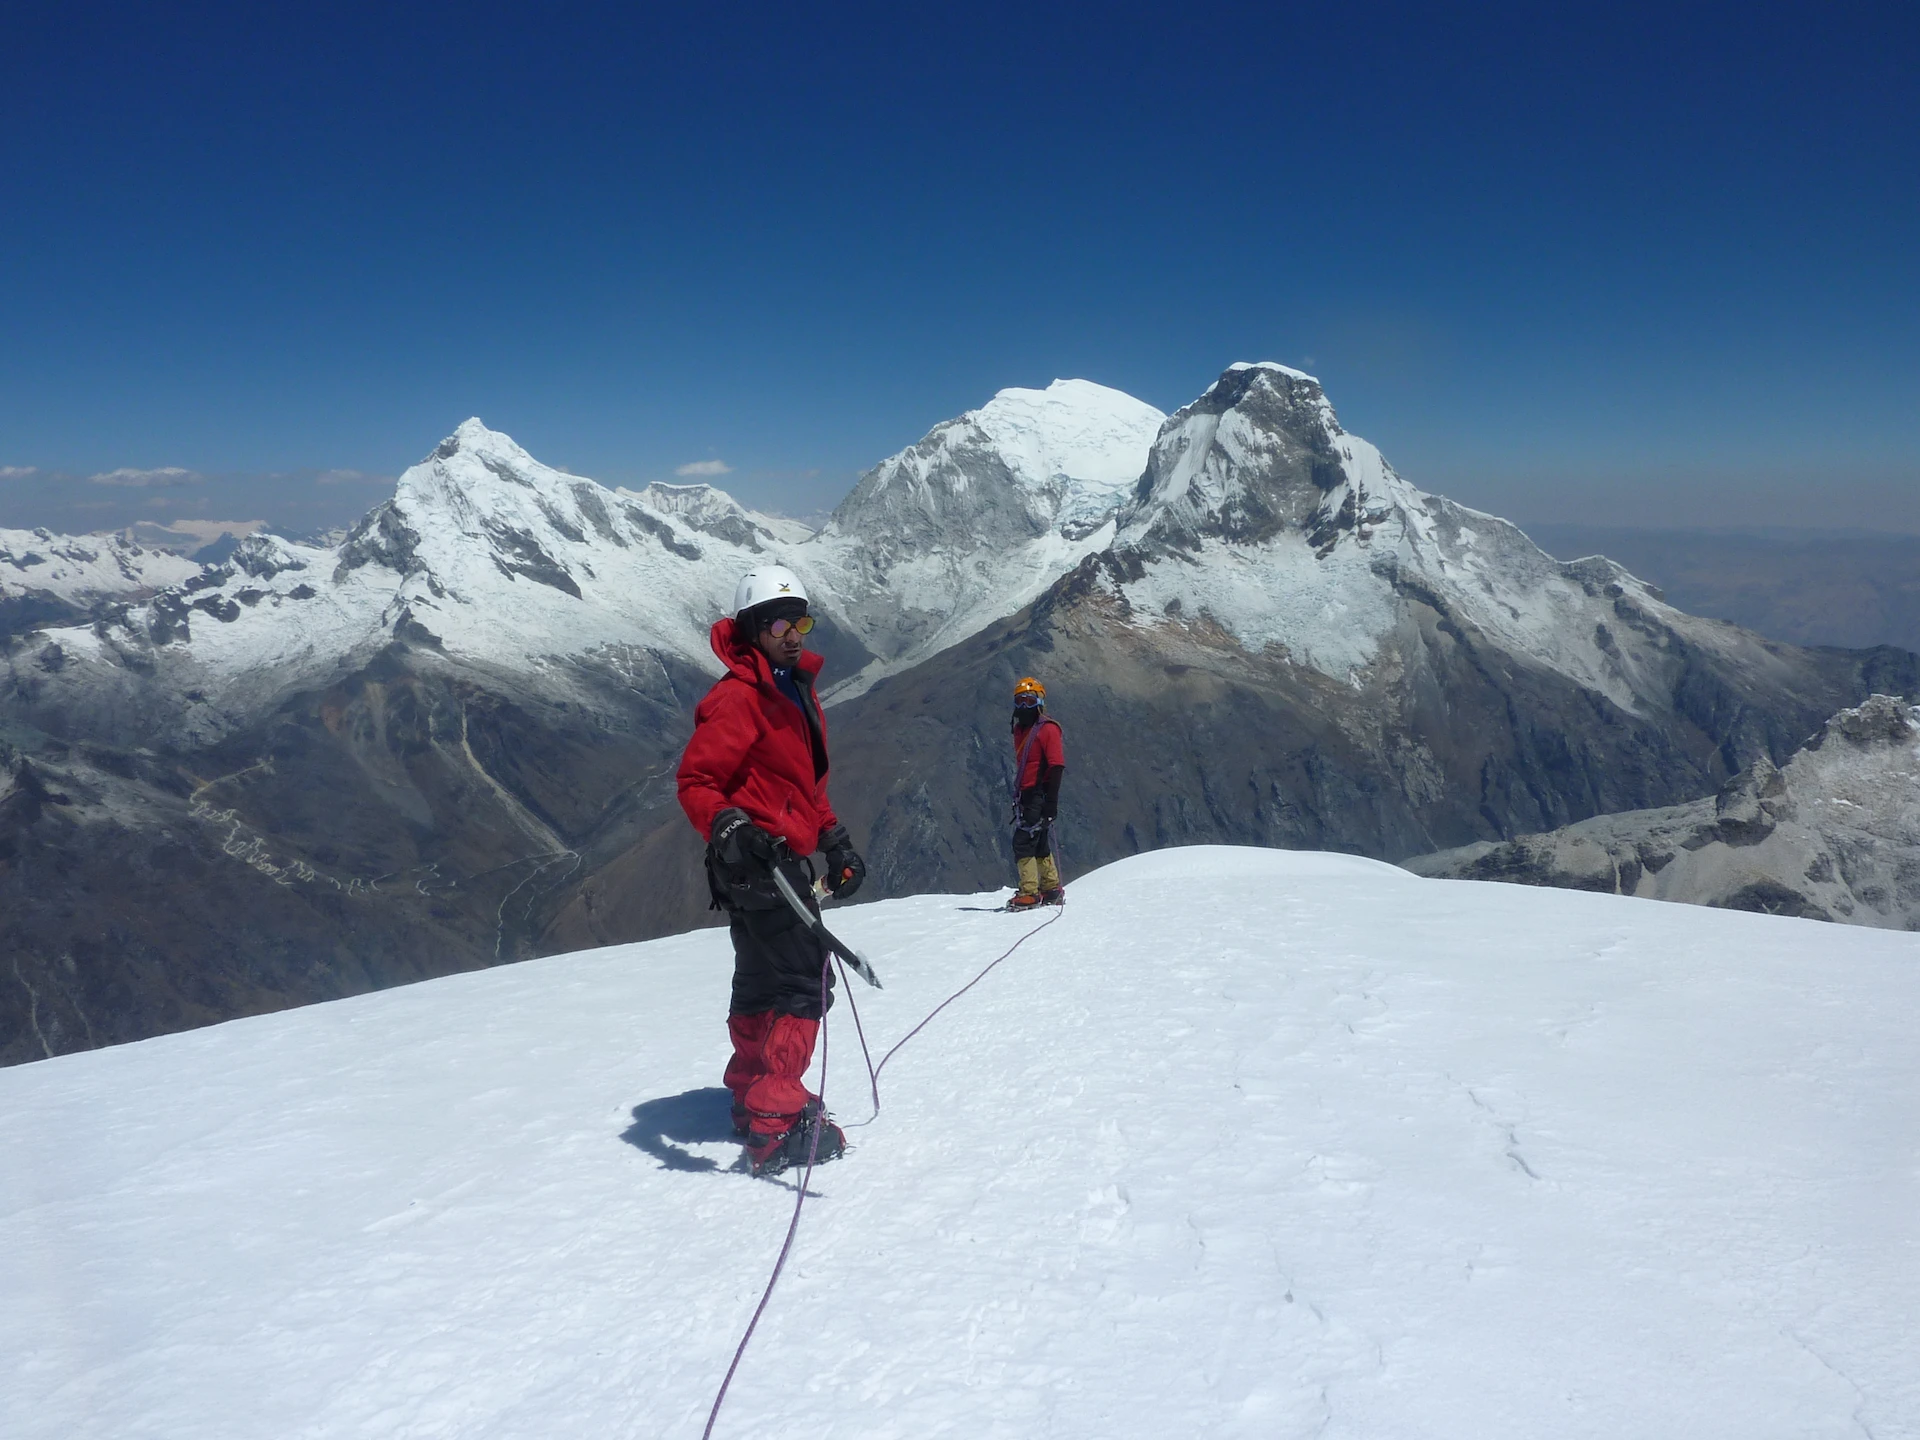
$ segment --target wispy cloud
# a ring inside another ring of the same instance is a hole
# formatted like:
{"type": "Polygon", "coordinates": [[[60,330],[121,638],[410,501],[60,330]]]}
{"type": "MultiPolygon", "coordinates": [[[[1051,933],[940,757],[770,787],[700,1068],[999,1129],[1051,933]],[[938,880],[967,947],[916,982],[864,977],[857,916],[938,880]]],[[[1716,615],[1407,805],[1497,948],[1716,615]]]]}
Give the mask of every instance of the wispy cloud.
{"type": "Polygon", "coordinates": [[[23,479],[30,477],[38,473],[38,467],[30,466],[0,466],[0,481],[23,479]]]}
{"type": "Polygon", "coordinates": [[[718,476],[732,473],[732,468],[721,460],[715,459],[684,464],[676,468],[675,474],[682,477],[703,476],[718,476]]]}
{"type": "Polygon", "coordinates": [[[88,476],[90,483],[102,485],[133,488],[152,487],[177,487],[202,483],[205,477],[195,472],[179,467],[164,467],[152,469],[123,468],[88,476]]]}

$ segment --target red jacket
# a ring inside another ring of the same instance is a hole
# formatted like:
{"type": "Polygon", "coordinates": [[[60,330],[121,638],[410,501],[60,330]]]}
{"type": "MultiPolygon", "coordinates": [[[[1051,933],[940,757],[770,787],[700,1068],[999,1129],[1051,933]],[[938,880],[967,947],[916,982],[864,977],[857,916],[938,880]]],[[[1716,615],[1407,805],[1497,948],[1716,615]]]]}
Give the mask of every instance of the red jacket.
{"type": "Polygon", "coordinates": [[[1061,726],[1049,717],[1043,715],[1031,729],[1025,730],[1017,726],[1013,727],[1012,736],[1017,762],[1025,748],[1024,760],[1017,782],[1017,790],[1024,791],[1041,782],[1046,772],[1043,767],[1064,768],[1064,750],[1061,726]]]}
{"type": "Polygon", "coordinates": [[[736,642],[732,618],[723,618],[713,625],[709,642],[728,670],[701,701],[696,711],[695,728],[677,769],[678,797],[685,813],[702,836],[710,839],[714,817],[728,807],[742,808],[757,826],[784,839],[797,855],[810,855],[817,849],[820,834],[838,824],[827,795],[825,719],[811,683],[823,664],[819,655],[803,650],[795,667],[796,683],[818,726],[818,756],[806,716],[777,686],[768,660],[756,647],[736,642]]]}

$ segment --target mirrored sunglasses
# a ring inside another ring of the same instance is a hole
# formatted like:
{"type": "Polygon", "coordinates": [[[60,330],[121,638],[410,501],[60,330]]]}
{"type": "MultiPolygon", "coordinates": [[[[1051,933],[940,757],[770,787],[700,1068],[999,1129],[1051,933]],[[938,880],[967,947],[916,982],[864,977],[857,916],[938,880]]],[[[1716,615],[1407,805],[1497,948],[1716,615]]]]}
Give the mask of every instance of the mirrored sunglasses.
{"type": "Polygon", "coordinates": [[[802,636],[809,634],[815,626],[815,618],[809,615],[804,615],[792,620],[784,618],[776,619],[768,623],[765,628],[770,635],[777,639],[782,637],[790,630],[802,636]]]}

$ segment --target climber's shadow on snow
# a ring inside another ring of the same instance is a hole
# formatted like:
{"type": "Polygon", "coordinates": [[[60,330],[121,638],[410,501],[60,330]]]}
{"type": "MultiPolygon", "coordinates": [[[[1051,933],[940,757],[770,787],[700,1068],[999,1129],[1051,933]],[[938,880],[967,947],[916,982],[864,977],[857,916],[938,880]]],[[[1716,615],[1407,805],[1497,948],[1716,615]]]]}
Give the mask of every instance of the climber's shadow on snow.
{"type": "Polygon", "coordinates": [[[735,1143],[730,1120],[731,1093],[723,1087],[706,1087],[643,1102],[632,1109],[633,1122],[620,1138],[659,1160],[664,1169],[687,1172],[714,1172],[735,1167],[689,1151],[685,1146],[735,1143]]]}

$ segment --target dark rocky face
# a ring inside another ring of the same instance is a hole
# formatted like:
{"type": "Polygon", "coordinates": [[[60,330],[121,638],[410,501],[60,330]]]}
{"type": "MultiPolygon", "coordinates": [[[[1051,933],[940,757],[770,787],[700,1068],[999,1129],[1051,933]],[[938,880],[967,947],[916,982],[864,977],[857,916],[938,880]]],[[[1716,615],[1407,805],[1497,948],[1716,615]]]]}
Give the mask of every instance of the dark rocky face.
{"type": "Polygon", "coordinates": [[[578,677],[602,702],[594,709],[559,707],[530,696],[516,678],[453,666],[431,648],[398,643],[328,687],[290,696],[272,712],[206,750],[161,752],[131,736],[68,740],[18,726],[0,735],[0,949],[11,963],[0,993],[0,1064],[29,1060],[525,957],[569,888],[678,814],[670,777],[707,678],[671,656],[649,656],[618,674],[578,677]]]}

